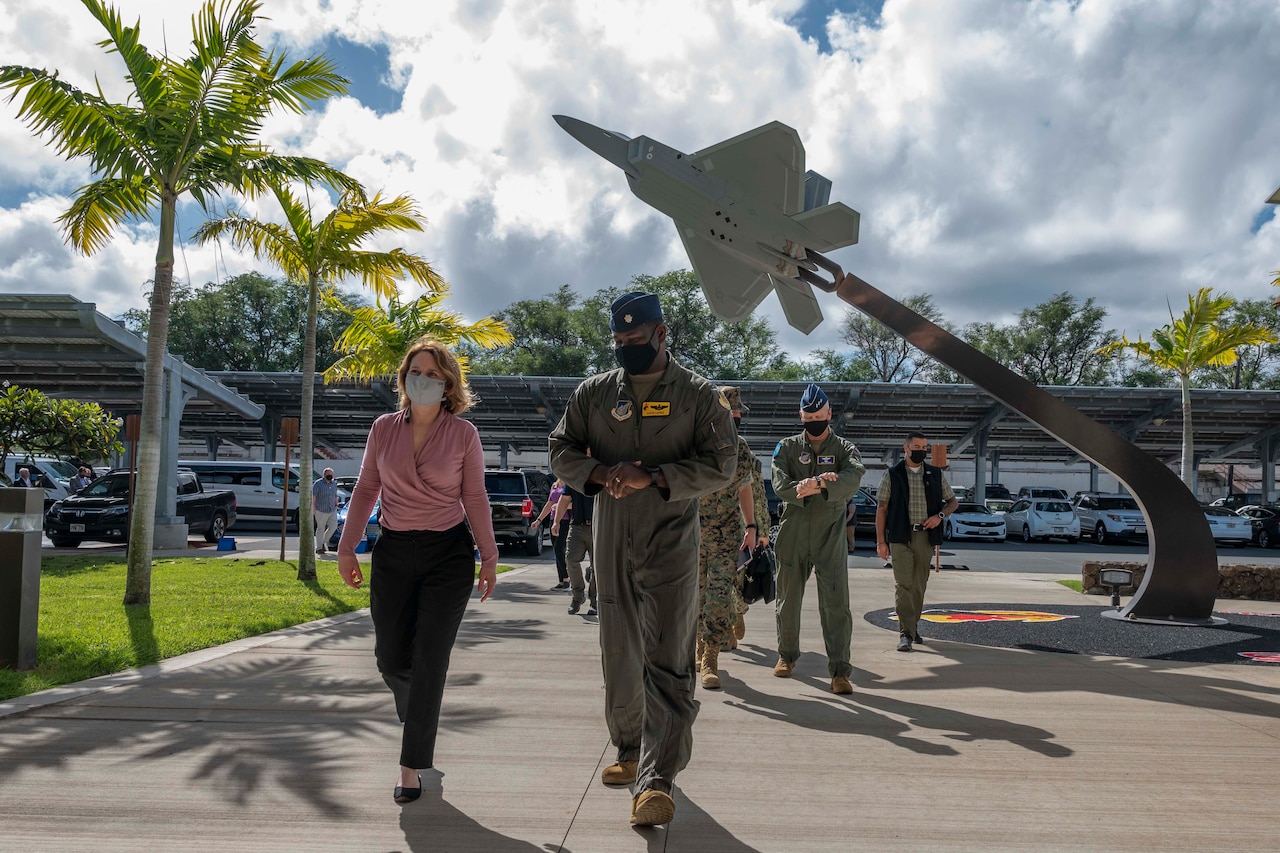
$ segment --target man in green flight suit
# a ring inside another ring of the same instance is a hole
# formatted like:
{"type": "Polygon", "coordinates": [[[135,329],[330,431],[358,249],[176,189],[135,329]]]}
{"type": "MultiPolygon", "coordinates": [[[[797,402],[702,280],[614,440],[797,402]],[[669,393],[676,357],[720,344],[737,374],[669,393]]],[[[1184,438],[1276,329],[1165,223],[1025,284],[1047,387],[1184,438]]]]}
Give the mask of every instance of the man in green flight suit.
{"type": "Polygon", "coordinates": [[[668,334],[657,295],[632,291],[612,302],[610,324],[620,369],[587,378],[574,392],[549,441],[552,470],[572,487],[596,499],[593,524],[607,725],[618,759],[601,773],[603,783],[633,786],[632,825],[665,825],[674,815],[673,780],[691,756],[693,722],[696,715],[694,637],[697,614],[699,537],[698,498],[726,487],[733,477],[737,455],[728,402],[708,381],[679,365],[665,350],[668,334]]]}
{"type": "MultiPolygon", "coordinates": [[[[735,596],[735,588],[740,588],[737,556],[742,548],[753,550],[757,543],[757,522],[752,491],[753,464],[759,465],[744,437],[738,435],[735,473],[732,482],[723,489],[702,497],[698,503],[701,534],[699,569],[699,609],[696,658],[703,688],[717,689],[721,686],[718,671],[718,653],[736,646],[735,627],[740,618],[738,604],[742,601],[740,592],[735,596]]],[[[725,386],[719,389],[728,402],[735,422],[744,408],[737,387],[725,386]]]]}
{"type": "Polygon", "coordinates": [[[773,671],[777,677],[790,677],[800,653],[799,636],[804,589],[811,571],[816,572],[820,615],[833,693],[852,694],[850,654],[852,619],[849,602],[846,540],[844,532],[847,503],[859,487],[865,468],[853,443],[834,435],[830,428],[831,411],[827,395],[812,382],[803,393],[799,415],[805,431],[782,440],[775,448],[772,464],[772,485],[784,504],[775,549],[778,563],[776,609],[779,659],[773,671]]]}

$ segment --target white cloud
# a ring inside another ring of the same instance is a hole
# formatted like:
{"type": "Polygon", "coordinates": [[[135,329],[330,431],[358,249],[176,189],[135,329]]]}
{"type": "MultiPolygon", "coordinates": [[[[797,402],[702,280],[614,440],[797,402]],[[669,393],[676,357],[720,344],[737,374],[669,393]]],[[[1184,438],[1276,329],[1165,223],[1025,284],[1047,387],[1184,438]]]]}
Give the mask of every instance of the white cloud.
{"type": "MultiPolygon", "coordinates": [[[[896,297],[928,290],[955,324],[1010,315],[1065,289],[1108,306],[1114,327],[1147,333],[1196,286],[1209,285],[1248,299],[1272,295],[1269,272],[1280,266],[1280,223],[1249,232],[1263,201],[1280,182],[1274,151],[1279,132],[1280,11],[1272,1],[1162,3],[1047,0],[887,1],[879,21],[837,16],[827,26],[834,53],[824,54],[785,23],[804,3],[677,0],[647,3],[347,0],[273,0],[263,36],[284,39],[299,56],[330,34],[389,49],[393,76],[405,85],[401,111],[379,116],[352,98],[335,99],[317,114],[274,117],[265,130],[271,145],[331,160],[377,190],[414,194],[431,223],[424,234],[404,237],[453,283],[456,305],[471,318],[569,283],[582,293],[687,264],[671,224],[631,196],[621,175],[564,134],[550,118],[557,112],[692,151],[776,118],[798,128],[812,167],[834,180],[833,196],[862,212],[861,244],[835,254],[840,263],[896,297]]],[[[59,254],[60,236],[50,222],[87,174],[79,164],[64,164],[11,117],[0,110],[0,144],[15,154],[0,164],[0,217],[9,239],[0,240],[0,286],[8,291],[56,257],[70,292],[107,295],[117,305],[138,304],[155,255],[143,230],[128,231],[93,260],[59,254]]],[[[50,9],[17,0],[0,0],[0,49],[7,61],[61,68],[64,78],[87,86],[96,70],[118,96],[119,65],[93,48],[99,27],[75,3],[50,9]]],[[[126,22],[142,15],[147,43],[185,51],[195,0],[127,0],[121,10],[126,22]]],[[[788,330],[774,299],[762,306],[791,353],[836,344],[840,303],[820,295],[829,321],[807,338],[788,330]]],[[[187,249],[195,282],[221,274],[216,251],[187,249]]],[[[253,267],[252,260],[228,256],[226,266],[253,267]]]]}

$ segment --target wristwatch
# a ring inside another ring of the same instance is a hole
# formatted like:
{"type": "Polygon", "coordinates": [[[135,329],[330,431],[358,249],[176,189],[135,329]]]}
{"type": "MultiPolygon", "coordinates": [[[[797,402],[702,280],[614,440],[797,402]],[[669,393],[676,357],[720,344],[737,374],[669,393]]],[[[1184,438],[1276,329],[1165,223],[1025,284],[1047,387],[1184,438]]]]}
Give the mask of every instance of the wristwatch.
{"type": "Polygon", "coordinates": [[[938,516],[940,519],[945,520],[946,516],[944,511],[939,511],[938,516]]]}
{"type": "Polygon", "coordinates": [[[652,466],[645,469],[650,473],[651,477],[650,486],[655,488],[659,487],[659,476],[662,470],[657,466],[652,466]]]}

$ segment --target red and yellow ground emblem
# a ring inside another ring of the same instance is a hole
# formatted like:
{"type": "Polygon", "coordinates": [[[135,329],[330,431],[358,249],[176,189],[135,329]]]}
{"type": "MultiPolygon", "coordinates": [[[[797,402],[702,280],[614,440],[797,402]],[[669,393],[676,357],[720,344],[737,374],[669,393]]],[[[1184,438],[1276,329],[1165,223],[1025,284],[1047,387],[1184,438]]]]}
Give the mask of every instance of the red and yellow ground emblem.
{"type": "Polygon", "coordinates": [[[1280,664],[1280,652],[1238,652],[1240,656],[1256,662],[1271,663],[1275,663],[1280,664]]]}
{"type": "MultiPolygon", "coordinates": [[[[1054,622],[1079,618],[1075,616],[1042,611],[1022,610],[955,610],[933,609],[924,611],[920,618],[928,622],[941,623],[1026,622],[1054,622]]],[[[897,621],[896,613],[891,613],[890,618],[897,621]]]]}

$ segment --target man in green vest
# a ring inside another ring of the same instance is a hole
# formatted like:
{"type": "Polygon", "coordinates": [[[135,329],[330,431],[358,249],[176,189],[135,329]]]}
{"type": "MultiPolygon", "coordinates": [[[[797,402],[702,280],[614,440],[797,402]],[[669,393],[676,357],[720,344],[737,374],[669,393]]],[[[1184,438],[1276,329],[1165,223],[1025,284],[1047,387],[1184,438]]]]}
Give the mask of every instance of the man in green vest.
{"type": "Polygon", "coordinates": [[[833,693],[852,694],[850,654],[852,619],[849,602],[847,552],[845,535],[846,505],[859,486],[865,469],[855,444],[835,435],[830,428],[831,408],[826,394],[815,384],[809,384],[802,397],[799,414],[804,431],[777,443],[772,462],[772,485],[783,503],[782,518],[774,546],[778,564],[776,610],[779,660],[773,670],[777,677],[790,677],[800,653],[799,636],[804,589],[811,573],[816,573],[819,609],[833,693]]]}
{"type": "Polygon", "coordinates": [[[943,520],[959,506],[952,490],[942,475],[942,470],[926,463],[930,445],[922,432],[911,431],[903,445],[905,458],[884,473],[876,496],[878,504],[876,515],[877,551],[881,559],[891,559],[895,581],[895,606],[900,632],[897,651],[911,652],[913,643],[924,643],[917,629],[935,548],[942,543],[943,520]]]}

